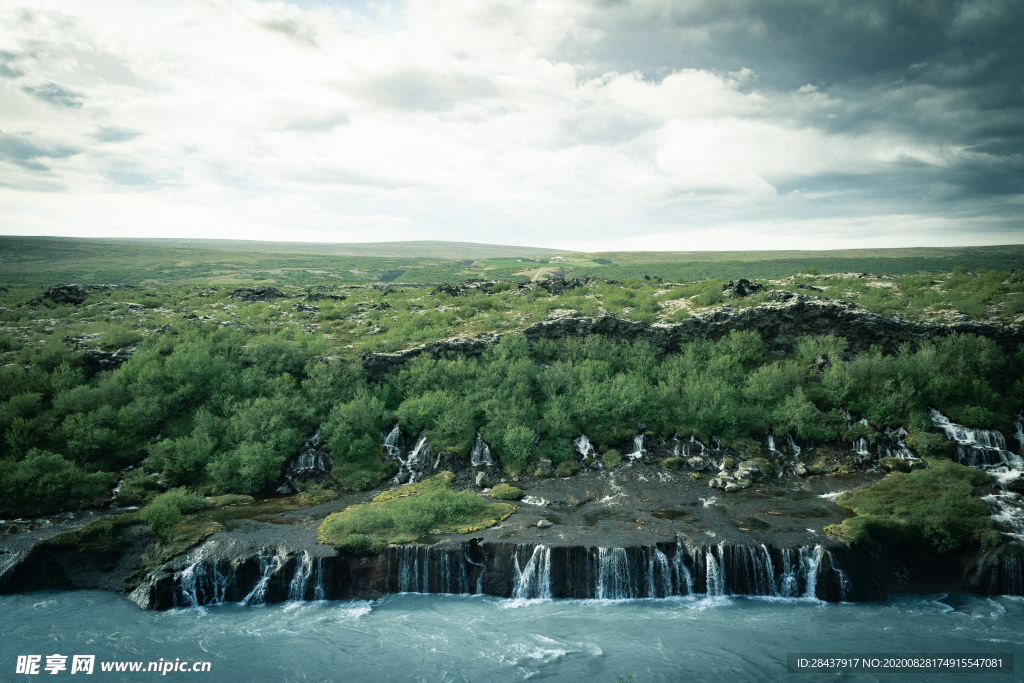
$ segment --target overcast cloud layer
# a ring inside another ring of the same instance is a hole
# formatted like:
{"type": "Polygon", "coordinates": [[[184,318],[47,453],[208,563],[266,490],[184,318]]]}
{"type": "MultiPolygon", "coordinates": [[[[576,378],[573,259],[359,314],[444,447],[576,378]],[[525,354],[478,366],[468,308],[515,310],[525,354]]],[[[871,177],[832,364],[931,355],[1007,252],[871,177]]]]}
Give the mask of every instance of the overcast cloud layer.
{"type": "Polygon", "coordinates": [[[328,241],[439,239],[583,249],[708,249],[817,248],[1024,243],[1024,4],[1018,0],[781,0],[536,0],[410,0],[396,3],[258,2],[252,0],[33,2],[0,1],[0,233],[85,236],[198,237],[328,241]]]}

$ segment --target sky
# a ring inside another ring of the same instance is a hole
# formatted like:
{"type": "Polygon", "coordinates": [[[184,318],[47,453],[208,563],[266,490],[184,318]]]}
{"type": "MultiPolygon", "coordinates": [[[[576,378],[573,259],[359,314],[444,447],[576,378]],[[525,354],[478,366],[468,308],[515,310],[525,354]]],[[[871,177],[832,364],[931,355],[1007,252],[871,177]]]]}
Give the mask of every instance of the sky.
{"type": "Polygon", "coordinates": [[[414,0],[396,2],[189,0],[156,2],[0,0],[0,233],[11,235],[220,238],[328,242],[444,240],[579,250],[823,249],[1024,243],[1024,4],[1018,0],[414,0]]]}

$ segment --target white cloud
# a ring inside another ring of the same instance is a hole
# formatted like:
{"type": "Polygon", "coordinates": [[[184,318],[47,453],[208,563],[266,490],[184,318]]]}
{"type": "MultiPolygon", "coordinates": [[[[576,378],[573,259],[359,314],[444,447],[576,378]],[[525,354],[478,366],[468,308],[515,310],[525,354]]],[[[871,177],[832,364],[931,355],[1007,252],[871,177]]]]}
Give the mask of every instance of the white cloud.
{"type": "MultiPolygon", "coordinates": [[[[486,0],[420,1],[355,10],[303,9],[290,3],[229,0],[159,3],[100,0],[85,5],[47,0],[0,6],[0,38],[6,71],[0,72],[0,216],[8,233],[27,234],[229,237],[331,241],[444,239],[585,247],[601,244],[651,248],[754,236],[746,243],[822,247],[863,239],[890,240],[895,211],[861,211],[864,200],[814,183],[816,177],[881,174],[908,160],[937,164],[967,152],[876,129],[837,132],[820,123],[848,104],[809,84],[789,93],[758,89],[758,74],[749,67],[724,71],[672,66],[656,79],[628,69],[591,77],[586,57],[562,58],[566,45],[587,46],[602,34],[584,19],[596,10],[582,2],[543,0],[529,4],[486,0]],[[860,217],[848,224],[831,219],[845,200],[860,217]],[[822,235],[823,215],[838,236],[822,235]]],[[[922,219],[915,229],[925,242],[932,224],[922,219]]]]}

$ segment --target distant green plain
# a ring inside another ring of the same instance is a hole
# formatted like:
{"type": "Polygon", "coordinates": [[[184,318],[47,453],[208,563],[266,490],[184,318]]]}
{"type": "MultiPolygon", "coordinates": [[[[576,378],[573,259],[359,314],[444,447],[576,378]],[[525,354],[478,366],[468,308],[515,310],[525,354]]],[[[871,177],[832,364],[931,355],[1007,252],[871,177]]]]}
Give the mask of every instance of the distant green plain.
{"type": "Polygon", "coordinates": [[[72,282],[88,283],[225,284],[257,282],[294,285],[351,284],[381,281],[416,283],[458,282],[469,278],[526,280],[535,277],[574,277],[591,276],[619,280],[655,278],[678,282],[712,278],[779,278],[814,269],[822,273],[867,272],[886,275],[948,273],[958,264],[974,271],[982,269],[1008,271],[1018,269],[1024,261],[1024,245],[965,247],[810,251],[624,252],[581,254],[524,247],[435,242],[404,242],[365,244],[318,244],[225,240],[123,239],[89,239],[0,236],[0,284],[38,286],[72,282]],[[565,262],[550,263],[551,255],[564,256],[565,262]]]}

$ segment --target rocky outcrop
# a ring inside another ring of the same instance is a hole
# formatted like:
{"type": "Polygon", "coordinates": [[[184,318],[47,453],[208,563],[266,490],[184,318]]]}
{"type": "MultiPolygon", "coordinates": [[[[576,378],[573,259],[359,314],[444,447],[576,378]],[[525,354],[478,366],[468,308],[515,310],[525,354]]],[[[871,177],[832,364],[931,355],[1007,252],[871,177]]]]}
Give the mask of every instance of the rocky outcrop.
{"type": "Polygon", "coordinates": [[[498,341],[499,335],[484,333],[472,339],[468,339],[460,337],[426,344],[392,354],[376,353],[365,353],[360,355],[360,359],[369,376],[374,379],[394,367],[400,366],[409,360],[427,352],[433,355],[453,353],[469,356],[480,356],[486,348],[498,341]]]}
{"type": "Polygon", "coordinates": [[[229,298],[250,302],[261,301],[271,301],[277,298],[287,298],[287,294],[273,287],[265,286],[257,286],[255,287],[239,287],[234,290],[229,298]]]}
{"type": "Polygon", "coordinates": [[[723,294],[728,297],[735,298],[740,298],[754,295],[765,290],[765,286],[746,279],[740,279],[736,281],[729,281],[723,285],[723,294]]]}
{"type": "Polygon", "coordinates": [[[84,354],[84,359],[87,370],[89,374],[95,374],[102,371],[114,370],[120,367],[124,363],[131,359],[140,346],[136,345],[108,352],[98,349],[93,349],[87,350],[84,354]]]}
{"type": "Polygon", "coordinates": [[[1019,548],[945,558],[936,572],[934,558],[908,552],[853,550],[834,542],[797,546],[745,545],[727,544],[688,546],[680,538],[656,544],[614,548],[561,544],[465,541],[423,545],[389,546],[377,556],[361,557],[320,548],[315,550],[279,547],[251,548],[212,539],[154,572],[130,595],[143,608],[155,609],[233,601],[254,604],[299,599],[372,599],[394,592],[484,594],[506,598],[660,598],[684,595],[711,596],[744,595],[778,597],[814,597],[831,602],[879,599],[892,592],[964,592],[986,594],[1021,593],[1019,548]]]}
{"type": "Polygon", "coordinates": [[[288,461],[285,468],[283,477],[286,482],[312,480],[320,483],[330,480],[334,462],[320,438],[319,428],[305,443],[298,454],[288,461]]]}
{"type": "MultiPolygon", "coordinates": [[[[796,294],[781,289],[767,293],[768,301],[757,306],[735,310],[727,305],[693,316],[678,324],[657,323],[650,325],[609,315],[590,317],[576,314],[555,316],[530,326],[520,332],[532,341],[545,338],[554,339],[599,334],[626,341],[644,340],[668,350],[676,350],[682,340],[695,338],[720,339],[734,330],[751,330],[759,333],[770,351],[776,355],[789,354],[801,337],[831,334],[847,338],[852,352],[864,352],[875,344],[889,353],[903,342],[916,342],[957,333],[984,336],[992,339],[1009,351],[1024,341],[1024,327],[1019,323],[1005,326],[969,321],[941,322],[912,322],[898,315],[885,316],[868,311],[852,303],[796,294]]],[[[499,341],[501,335],[481,335],[472,340],[461,338],[440,341],[392,354],[367,353],[361,356],[364,367],[373,377],[423,353],[459,353],[473,356],[481,354],[486,347],[499,341]]]]}

